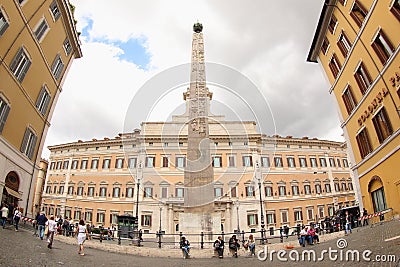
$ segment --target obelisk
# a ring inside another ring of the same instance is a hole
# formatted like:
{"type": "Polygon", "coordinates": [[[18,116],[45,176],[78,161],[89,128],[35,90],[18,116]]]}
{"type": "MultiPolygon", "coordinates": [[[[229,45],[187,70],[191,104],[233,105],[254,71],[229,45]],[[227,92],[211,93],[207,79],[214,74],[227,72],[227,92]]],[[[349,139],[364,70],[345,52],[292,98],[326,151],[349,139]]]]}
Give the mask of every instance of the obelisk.
{"type": "Polygon", "coordinates": [[[213,168],[211,163],[209,129],[210,102],[212,95],[206,86],[206,80],[204,56],[204,43],[202,30],[203,26],[198,22],[193,25],[194,32],[192,38],[192,50],[190,80],[190,85],[187,92],[183,94],[188,104],[189,113],[188,127],[187,164],[184,173],[184,184],[185,188],[184,201],[185,212],[192,212],[207,213],[211,212],[213,206],[214,194],[213,184],[214,178],[213,168]]]}

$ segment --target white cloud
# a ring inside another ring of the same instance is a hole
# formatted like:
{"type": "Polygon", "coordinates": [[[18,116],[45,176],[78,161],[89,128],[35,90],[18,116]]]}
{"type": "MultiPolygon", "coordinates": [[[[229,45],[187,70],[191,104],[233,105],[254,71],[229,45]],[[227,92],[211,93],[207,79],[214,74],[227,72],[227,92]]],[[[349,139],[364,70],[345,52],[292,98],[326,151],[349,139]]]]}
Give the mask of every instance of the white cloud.
{"type": "MultiPolygon", "coordinates": [[[[112,137],[121,132],[126,110],[137,89],[156,72],[180,64],[190,62],[192,24],[198,20],[204,25],[205,55],[207,61],[228,65],[248,76],[267,97],[277,122],[277,133],[283,135],[318,137],[324,139],[343,140],[333,96],[328,93],[329,86],[317,64],[307,63],[306,59],[323,3],[315,0],[233,1],[228,0],[218,1],[162,1],[90,0],[81,0],[72,2],[76,7],[75,15],[80,29],[86,26],[89,18],[94,21],[90,33],[92,38],[82,41],[83,58],[75,60],[71,68],[55,111],[45,145],[51,145],[75,141],[79,139],[88,140],[92,138],[112,137]],[[151,56],[149,71],[143,71],[133,64],[118,59],[118,54],[123,52],[110,44],[95,43],[96,38],[103,38],[120,41],[126,41],[130,38],[142,38],[146,41],[144,45],[151,56]]],[[[178,98],[177,105],[182,104],[182,98],[178,98]]],[[[49,153],[45,150],[45,157],[49,153]]]]}

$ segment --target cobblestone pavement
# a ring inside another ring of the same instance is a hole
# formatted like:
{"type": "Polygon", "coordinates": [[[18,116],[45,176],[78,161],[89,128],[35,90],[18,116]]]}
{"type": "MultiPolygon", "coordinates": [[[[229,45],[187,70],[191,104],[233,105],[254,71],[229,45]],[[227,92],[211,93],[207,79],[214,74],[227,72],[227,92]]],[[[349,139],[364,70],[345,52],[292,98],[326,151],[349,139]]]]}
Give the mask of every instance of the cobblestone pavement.
{"type": "MultiPolygon", "coordinates": [[[[212,266],[305,266],[360,266],[396,266],[396,262],[384,263],[375,261],[377,255],[388,257],[395,255],[398,261],[400,257],[400,238],[384,241],[388,239],[400,236],[400,221],[396,220],[374,226],[355,229],[351,235],[345,237],[343,233],[337,234],[334,239],[326,241],[316,245],[303,248],[296,245],[293,250],[285,250],[286,254],[281,256],[289,260],[283,263],[277,259],[277,253],[273,253],[273,260],[260,261],[256,256],[252,258],[244,256],[233,258],[228,255],[223,259],[211,258],[212,250],[203,250],[204,255],[210,254],[208,258],[196,258],[185,260],[181,258],[172,258],[180,254],[179,250],[162,249],[162,254],[158,253],[156,258],[152,253],[156,249],[136,248],[137,251],[148,251],[142,256],[126,254],[126,247],[131,247],[101,243],[97,240],[87,241],[84,257],[77,254],[78,247],[75,240],[71,238],[57,237],[52,250],[47,248],[47,243],[32,235],[31,231],[21,230],[15,233],[14,228],[9,226],[5,229],[0,229],[0,238],[2,253],[0,253],[0,266],[131,266],[212,266]],[[334,261],[330,261],[328,252],[324,254],[324,260],[316,262],[294,262],[290,259],[289,254],[293,258],[298,253],[301,259],[302,252],[306,252],[306,259],[310,249],[315,249],[316,259],[320,258],[323,250],[337,250],[338,259],[334,261]],[[345,261],[347,251],[358,249],[361,261],[345,261]],[[371,253],[368,257],[371,261],[362,260],[362,252],[370,249],[371,253]],[[338,248],[337,241],[342,238],[341,246],[347,241],[347,246],[342,249],[338,248]],[[92,248],[97,246],[108,251],[92,248]],[[109,251],[119,251],[124,253],[118,253],[109,251]],[[340,261],[340,254],[344,256],[340,261]]],[[[268,245],[268,256],[271,251],[284,249],[284,244],[268,245]]],[[[262,250],[262,246],[258,245],[256,251],[262,250]]],[[[243,250],[240,255],[245,255],[243,250]]],[[[192,255],[196,255],[195,250],[192,255]]]]}

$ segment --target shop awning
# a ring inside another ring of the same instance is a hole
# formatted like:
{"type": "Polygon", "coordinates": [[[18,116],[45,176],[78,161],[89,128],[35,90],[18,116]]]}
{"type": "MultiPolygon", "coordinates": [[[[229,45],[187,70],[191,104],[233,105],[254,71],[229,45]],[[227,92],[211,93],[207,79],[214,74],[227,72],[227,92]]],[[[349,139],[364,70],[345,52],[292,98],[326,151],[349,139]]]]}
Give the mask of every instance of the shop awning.
{"type": "Polygon", "coordinates": [[[13,190],[7,187],[5,187],[6,190],[8,194],[13,196],[19,199],[21,199],[21,194],[16,191],[13,190]]]}

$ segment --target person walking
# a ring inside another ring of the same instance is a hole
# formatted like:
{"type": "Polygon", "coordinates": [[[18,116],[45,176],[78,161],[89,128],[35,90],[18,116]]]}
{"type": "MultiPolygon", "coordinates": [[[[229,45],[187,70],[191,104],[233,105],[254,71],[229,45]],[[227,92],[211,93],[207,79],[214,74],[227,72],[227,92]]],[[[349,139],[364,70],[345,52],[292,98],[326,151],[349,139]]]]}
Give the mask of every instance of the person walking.
{"type": "MultiPolygon", "coordinates": [[[[365,217],[363,220],[363,226],[368,225],[368,218],[365,217]]],[[[363,216],[368,216],[368,212],[364,207],[363,212],[363,216]]]]}
{"type": "Polygon", "coordinates": [[[39,236],[41,240],[43,240],[45,228],[46,227],[46,223],[48,220],[43,211],[37,216],[37,223],[39,232],[39,236]]]}
{"type": "Polygon", "coordinates": [[[89,234],[85,225],[85,222],[81,219],[79,222],[78,226],[76,229],[75,233],[77,236],[78,243],[79,247],[78,254],[81,254],[79,255],[84,256],[84,245],[83,245],[87,237],[89,240],[89,234]]]}
{"type": "Polygon", "coordinates": [[[236,235],[232,235],[232,236],[229,240],[229,247],[230,253],[233,255],[231,256],[236,258],[238,257],[237,252],[240,246],[240,245],[237,238],[236,239],[236,235]]]}
{"type": "Polygon", "coordinates": [[[47,222],[46,221],[46,225],[48,228],[47,238],[48,246],[47,246],[50,250],[52,247],[54,236],[54,234],[57,229],[57,223],[54,219],[54,218],[53,214],[47,222]]]}
{"type": "Polygon", "coordinates": [[[347,212],[349,211],[346,211],[345,220],[345,235],[348,235],[349,232],[352,233],[352,215],[347,212]]]}
{"type": "Polygon", "coordinates": [[[222,236],[218,236],[217,240],[214,243],[214,247],[218,254],[218,256],[221,260],[223,258],[224,244],[224,242],[222,236]]]}
{"type": "Polygon", "coordinates": [[[1,224],[3,228],[4,229],[5,229],[5,225],[8,217],[9,211],[9,210],[6,204],[5,203],[1,209],[1,220],[2,218],[1,224]]]}
{"type": "Polygon", "coordinates": [[[247,241],[247,245],[250,251],[250,255],[253,256],[255,256],[255,248],[256,242],[255,244],[254,236],[251,234],[250,234],[248,239],[247,241]]]}
{"type": "Polygon", "coordinates": [[[15,224],[15,231],[18,231],[19,223],[20,219],[22,215],[22,214],[19,207],[16,207],[14,213],[13,219],[15,224]]]}

